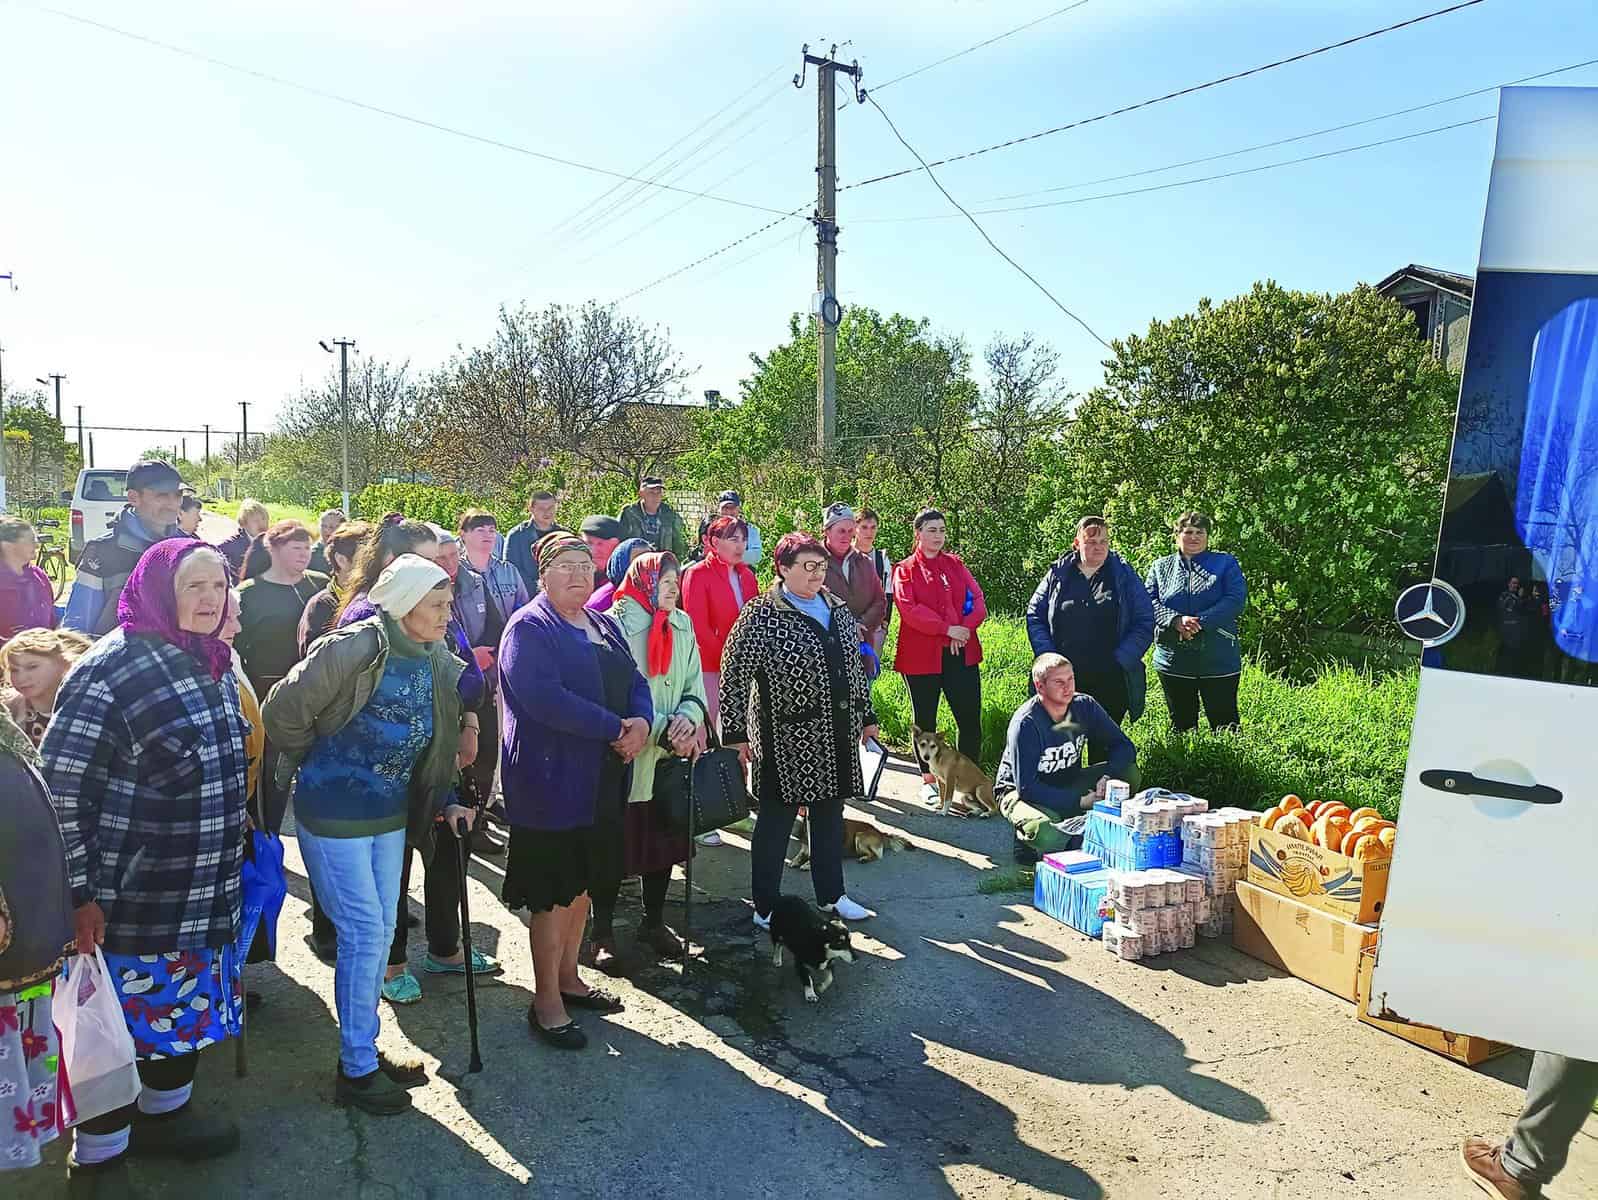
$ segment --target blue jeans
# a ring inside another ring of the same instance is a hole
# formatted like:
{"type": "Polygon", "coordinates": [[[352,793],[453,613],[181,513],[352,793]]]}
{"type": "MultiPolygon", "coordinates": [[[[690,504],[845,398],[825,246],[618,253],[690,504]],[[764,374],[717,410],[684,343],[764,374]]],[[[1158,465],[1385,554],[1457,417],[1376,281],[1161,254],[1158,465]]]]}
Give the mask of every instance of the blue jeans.
{"type": "Polygon", "coordinates": [[[317,897],[336,928],[335,1006],[340,1028],[340,1065],[347,1078],[366,1076],[378,1069],[376,1042],[380,1027],[378,1012],[380,992],[394,931],[405,850],[405,831],[396,831],[371,837],[337,838],[317,837],[302,825],[298,831],[299,847],[317,897]]]}

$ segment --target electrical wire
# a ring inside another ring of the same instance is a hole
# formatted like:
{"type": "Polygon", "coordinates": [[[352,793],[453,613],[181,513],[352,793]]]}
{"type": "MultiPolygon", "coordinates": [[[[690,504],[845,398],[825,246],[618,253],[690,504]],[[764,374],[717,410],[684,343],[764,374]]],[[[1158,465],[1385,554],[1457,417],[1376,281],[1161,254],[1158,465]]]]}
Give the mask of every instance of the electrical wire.
{"type": "Polygon", "coordinates": [[[1461,100],[1494,92],[1504,87],[1514,86],[1598,64],[1598,58],[1526,76],[1421,104],[1366,118],[1242,148],[1121,174],[1047,188],[986,198],[975,203],[986,204],[1050,194],[1131,179],[1239,156],[1356,128],[1401,116],[1409,115],[1461,100]]]}
{"type": "Polygon", "coordinates": [[[16,0],[20,7],[27,8],[268,83],[418,127],[531,158],[627,182],[633,182],[730,206],[768,213],[780,212],[773,207],[655,182],[640,177],[534,149],[365,101],[258,69],[231,62],[182,46],[59,9],[16,0]]]}
{"type": "MultiPolygon", "coordinates": [[[[631,172],[635,176],[641,176],[669,153],[774,78],[783,74],[786,68],[779,68],[763,76],[743,92],[714,112],[631,172]]],[[[551,237],[560,233],[567,226],[587,215],[622,187],[626,181],[618,180],[602,193],[570,213],[547,231],[545,235],[551,237]]]]}
{"type": "MultiPolygon", "coordinates": [[[[1495,114],[1483,116],[1353,146],[1222,173],[1125,190],[1063,200],[1041,202],[1033,204],[974,210],[980,215],[995,215],[1077,205],[1102,200],[1128,197],[1254,174],[1279,168],[1336,157],[1355,152],[1399,143],[1422,137],[1497,120],[1495,114]]],[[[912,217],[857,218],[857,223],[905,223],[954,219],[944,213],[912,217]]]]}
{"type": "Polygon", "coordinates": [[[809,201],[715,250],[614,299],[611,304],[620,304],[723,254],[771,229],[776,227],[785,220],[799,215],[809,205],[809,201]]]}
{"type": "Polygon", "coordinates": [[[1059,133],[1096,123],[1239,80],[1350,46],[1480,4],[1486,0],[1460,0],[1456,4],[1273,61],[1085,118],[930,162],[919,168],[907,168],[843,185],[838,191],[855,189],[957,162],[1038,140],[1059,133]]]}
{"type": "Polygon", "coordinates": [[[880,91],[925,72],[987,47],[1086,5],[1091,0],[1077,0],[1072,3],[956,52],[894,77],[883,83],[876,85],[873,90],[880,91]]]}
{"type": "Polygon", "coordinates": [[[960,211],[993,250],[1016,270],[1025,277],[1063,313],[1078,325],[1107,350],[1113,350],[1109,343],[1082,318],[1068,308],[1040,281],[998,245],[969,211],[962,206],[946,189],[923,157],[901,134],[892,120],[871,93],[867,93],[866,100],[878,111],[898,141],[920,162],[928,177],[951,204],[960,211]]]}

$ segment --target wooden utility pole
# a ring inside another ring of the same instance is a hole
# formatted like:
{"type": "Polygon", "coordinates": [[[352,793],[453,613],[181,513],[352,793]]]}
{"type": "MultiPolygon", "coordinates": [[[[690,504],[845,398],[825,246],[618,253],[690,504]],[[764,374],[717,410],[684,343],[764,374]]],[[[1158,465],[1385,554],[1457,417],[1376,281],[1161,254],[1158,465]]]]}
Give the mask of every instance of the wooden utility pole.
{"type": "Polygon", "coordinates": [[[836,332],[842,313],[836,294],[837,225],[836,220],[836,126],[835,77],[840,71],[854,82],[857,102],[862,72],[857,61],[846,65],[834,60],[835,44],[827,56],[811,55],[806,44],[802,49],[802,70],[793,80],[795,88],[802,88],[808,67],[817,67],[817,205],[812,220],[816,230],[817,261],[816,288],[811,308],[817,324],[816,434],[822,469],[818,480],[823,504],[828,499],[834,465],[836,430],[836,332]]]}

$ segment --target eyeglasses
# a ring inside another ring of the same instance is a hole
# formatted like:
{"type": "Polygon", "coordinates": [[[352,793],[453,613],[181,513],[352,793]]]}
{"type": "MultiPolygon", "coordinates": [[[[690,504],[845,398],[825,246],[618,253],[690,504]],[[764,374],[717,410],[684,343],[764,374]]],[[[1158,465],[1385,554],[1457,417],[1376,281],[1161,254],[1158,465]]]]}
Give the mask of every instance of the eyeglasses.
{"type": "Polygon", "coordinates": [[[825,574],[827,566],[826,560],[808,559],[793,565],[808,575],[813,576],[825,574]]]}
{"type": "Polygon", "coordinates": [[[543,570],[543,574],[548,575],[564,574],[574,576],[586,573],[592,573],[593,569],[592,562],[573,561],[553,564],[543,570]]]}

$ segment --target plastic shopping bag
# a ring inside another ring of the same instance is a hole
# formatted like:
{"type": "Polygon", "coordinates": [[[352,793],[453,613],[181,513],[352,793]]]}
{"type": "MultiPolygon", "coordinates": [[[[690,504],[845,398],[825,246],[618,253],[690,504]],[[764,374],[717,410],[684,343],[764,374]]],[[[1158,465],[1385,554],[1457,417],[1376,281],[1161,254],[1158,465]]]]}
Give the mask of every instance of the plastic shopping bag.
{"type": "Polygon", "coordinates": [[[112,1112],[136,1101],[141,1089],[133,1043],[102,952],[97,947],[92,958],[79,954],[72,958],[66,972],[57,978],[52,1000],[53,1016],[59,1038],[62,1069],[70,1083],[74,1125],[112,1112]]]}

